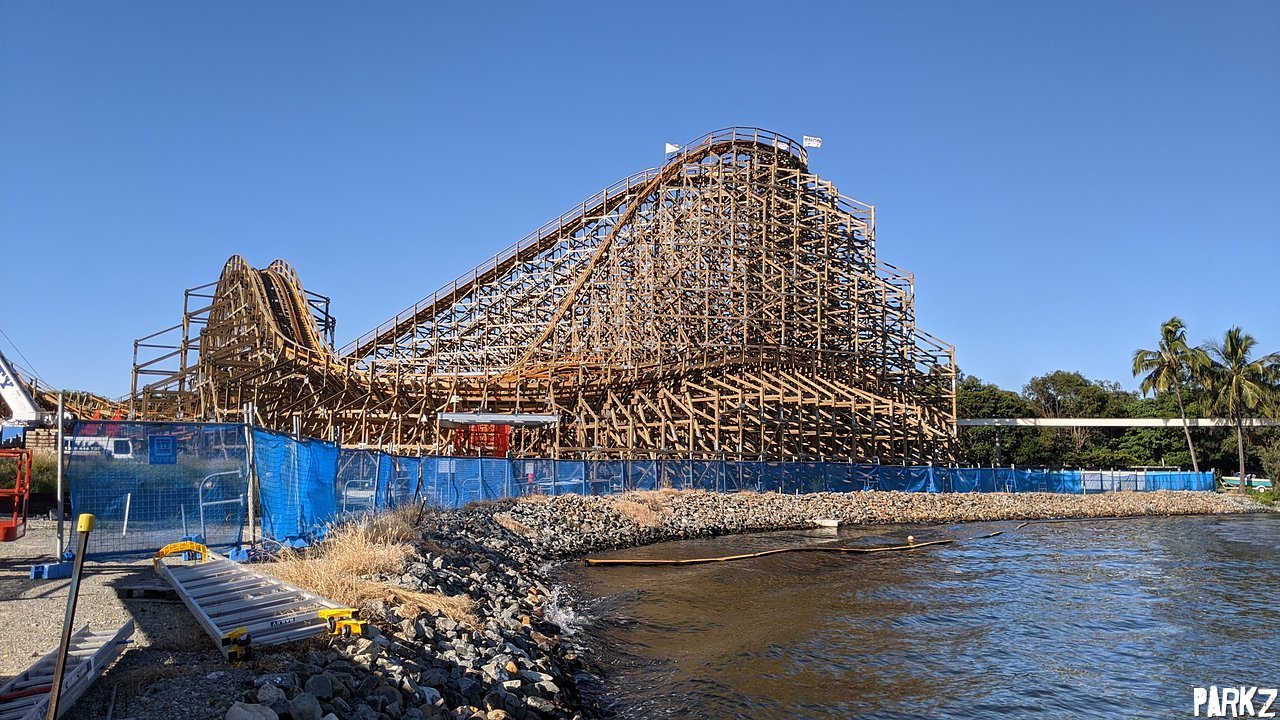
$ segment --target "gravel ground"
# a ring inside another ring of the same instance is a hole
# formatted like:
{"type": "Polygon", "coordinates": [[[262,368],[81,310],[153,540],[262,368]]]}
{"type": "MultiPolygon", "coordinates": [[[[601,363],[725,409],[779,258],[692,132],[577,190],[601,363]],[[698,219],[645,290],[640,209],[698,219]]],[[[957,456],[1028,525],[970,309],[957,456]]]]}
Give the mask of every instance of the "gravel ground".
{"type": "MultiPolygon", "coordinates": [[[[52,580],[29,580],[29,570],[32,565],[55,561],[56,523],[48,520],[30,520],[26,535],[18,541],[0,544],[0,621],[12,634],[0,648],[0,677],[9,678],[23,671],[38,657],[56,646],[60,638],[70,581],[66,579],[52,580]]],[[[77,628],[87,624],[98,630],[118,627],[132,616],[115,594],[114,584],[141,576],[146,569],[140,564],[89,564],[82,582],[75,620],[77,628]]]]}
{"type": "MultiPolygon", "coordinates": [[[[119,685],[113,718],[182,718],[186,720],[222,720],[229,701],[223,702],[221,710],[204,702],[195,702],[204,674],[231,670],[181,603],[119,599],[115,586],[155,580],[149,561],[125,563],[86,563],[75,616],[76,629],[88,624],[95,629],[115,629],[132,617],[137,624],[132,643],[119,660],[66,717],[87,720],[105,719],[113,685],[119,685]],[[161,701],[161,694],[183,701],[178,705],[161,701]],[[165,692],[167,684],[181,684],[181,692],[165,692]]],[[[7,629],[8,637],[0,647],[0,684],[20,673],[59,643],[70,580],[29,580],[30,565],[53,562],[55,553],[56,522],[32,519],[25,536],[16,542],[0,543],[0,626],[7,629]]],[[[220,697],[226,695],[225,683],[209,681],[220,697]]]]}

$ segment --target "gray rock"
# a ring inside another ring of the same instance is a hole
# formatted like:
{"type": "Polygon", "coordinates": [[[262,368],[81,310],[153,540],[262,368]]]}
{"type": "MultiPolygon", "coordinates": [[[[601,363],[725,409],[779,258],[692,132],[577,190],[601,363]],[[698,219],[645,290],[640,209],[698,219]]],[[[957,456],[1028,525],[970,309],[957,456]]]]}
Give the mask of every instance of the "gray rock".
{"type": "Polygon", "coordinates": [[[418,692],[422,697],[422,704],[433,706],[440,704],[443,700],[441,693],[436,688],[428,686],[420,686],[418,692]]]}
{"type": "Polygon", "coordinates": [[[318,674],[310,677],[306,682],[304,686],[304,691],[313,695],[319,699],[326,700],[332,698],[334,694],[333,687],[333,680],[326,674],[318,674]]]}
{"type": "Polygon", "coordinates": [[[256,687],[260,687],[266,684],[270,684],[286,690],[291,690],[299,688],[298,678],[296,673],[273,673],[259,676],[254,679],[254,683],[256,687]]]}
{"type": "Polygon", "coordinates": [[[504,710],[511,716],[523,720],[532,716],[524,703],[523,696],[512,693],[508,693],[504,698],[504,710]]]}
{"type": "Polygon", "coordinates": [[[438,707],[424,704],[417,708],[425,720],[444,720],[453,716],[447,709],[442,706],[438,707]]]}
{"type": "Polygon", "coordinates": [[[403,704],[403,695],[398,689],[386,684],[380,684],[374,691],[373,695],[383,697],[385,704],[389,705],[394,703],[399,704],[403,704]]]}
{"type": "Polygon", "coordinates": [[[266,706],[255,704],[248,704],[240,702],[236,702],[228,710],[224,720],[278,720],[278,714],[266,706]]]}
{"type": "Polygon", "coordinates": [[[268,683],[258,688],[256,696],[259,703],[266,705],[271,705],[275,703],[287,701],[287,696],[284,690],[278,686],[268,683]]]}
{"type": "Polygon", "coordinates": [[[447,672],[438,668],[432,668],[422,672],[419,676],[418,681],[420,685],[438,688],[443,687],[449,677],[447,672]]]}
{"type": "Polygon", "coordinates": [[[491,711],[504,708],[507,693],[499,686],[486,694],[483,699],[482,704],[486,711],[491,711]]]}
{"type": "Polygon", "coordinates": [[[530,708],[539,712],[550,713],[554,712],[556,706],[551,701],[535,696],[529,696],[525,698],[525,704],[530,708]]]}
{"type": "Polygon", "coordinates": [[[434,642],[435,631],[423,618],[419,618],[414,624],[413,632],[416,639],[425,643],[434,642]]]}
{"type": "Polygon", "coordinates": [[[560,692],[560,688],[552,681],[540,681],[535,683],[535,687],[547,697],[551,697],[560,692]]]}
{"type": "Polygon", "coordinates": [[[290,702],[290,714],[294,720],[321,720],[322,716],[322,710],[316,697],[312,694],[308,692],[302,692],[295,696],[290,702]]]}
{"type": "Polygon", "coordinates": [[[471,692],[473,687],[476,685],[476,681],[468,677],[464,676],[459,678],[457,682],[460,694],[466,696],[471,692]]]}

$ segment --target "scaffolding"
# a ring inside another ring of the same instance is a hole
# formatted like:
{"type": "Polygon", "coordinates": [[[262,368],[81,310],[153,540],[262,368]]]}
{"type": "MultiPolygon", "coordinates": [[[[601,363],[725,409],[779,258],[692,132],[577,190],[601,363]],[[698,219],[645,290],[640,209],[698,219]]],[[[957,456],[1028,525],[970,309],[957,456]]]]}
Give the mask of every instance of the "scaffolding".
{"type": "Polygon", "coordinates": [[[242,420],[250,407],[258,424],[359,445],[433,454],[474,454],[470,440],[492,451],[495,439],[440,418],[483,412],[487,424],[507,425],[502,442],[512,456],[591,459],[847,460],[919,464],[951,461],[955,431],[954,348],[916,327],[913,276],[877,259],[874,208],[841,195],[832,184],[809,172],[806,150],[791,138],[756,128],[729,128],[691,142],[665,164],[619,181],[341,349],[335,349],[328,298],[305,291],[292,267],[280,260],[257,270],[237,255],[228,261],[217,283],[189,291],[181,323],[136,342],[131,413],[137,419],[242,420]],[[555,416],[549,423],[502,423],[501,416],[555,416]]]}

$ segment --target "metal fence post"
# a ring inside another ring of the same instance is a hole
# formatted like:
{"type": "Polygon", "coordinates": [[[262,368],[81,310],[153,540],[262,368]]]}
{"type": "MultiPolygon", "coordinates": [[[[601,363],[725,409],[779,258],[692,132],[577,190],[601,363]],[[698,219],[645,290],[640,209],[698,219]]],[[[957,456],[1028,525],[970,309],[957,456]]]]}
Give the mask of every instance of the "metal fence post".
{"type": "Polygon", "coordinates": [[[249,536],[248,543],[251,547],[256,545],[258,539],[257,526],[258,478],[256,459],[256,449],[252,424],[253,410],[253,403],[247,403],[244,407],[244,430],[246,438],[248,481],[247,519],[249,528],[249,536]]]}
{"type": "Polygon", "coordinates": [[[450,456],[449,461],[449,469],[450,487],[453,493],[454,501],[454,507],[460,507],[466,503],[462,502],[462,493],[460,488],[458,487],[456,475],[457,471],[456,464],[456,458],[450,456]]]}
{"type": "Polygon", "coordinates": [[[57,521],[56,560],[60,562],[65,552],[64,531],[64,491],[63,476],[66,453],[65,447],[64,412],[64,392],[59,390],[57,409],[57,432],[56,504],[57,521]]]}

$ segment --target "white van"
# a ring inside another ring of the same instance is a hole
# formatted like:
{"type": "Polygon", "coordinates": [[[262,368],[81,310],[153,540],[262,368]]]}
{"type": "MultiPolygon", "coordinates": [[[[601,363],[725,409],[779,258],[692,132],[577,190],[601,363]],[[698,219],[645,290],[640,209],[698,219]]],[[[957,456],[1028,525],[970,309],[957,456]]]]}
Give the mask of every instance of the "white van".
{"type": "Polygon", "coordinates": [[[92,455],[110,459],[133,459],[133,454],[132,440],[125,438],[116,438],[105,436],[78,436],[64,439],[64,450],[69,455],[92,455]]]}

